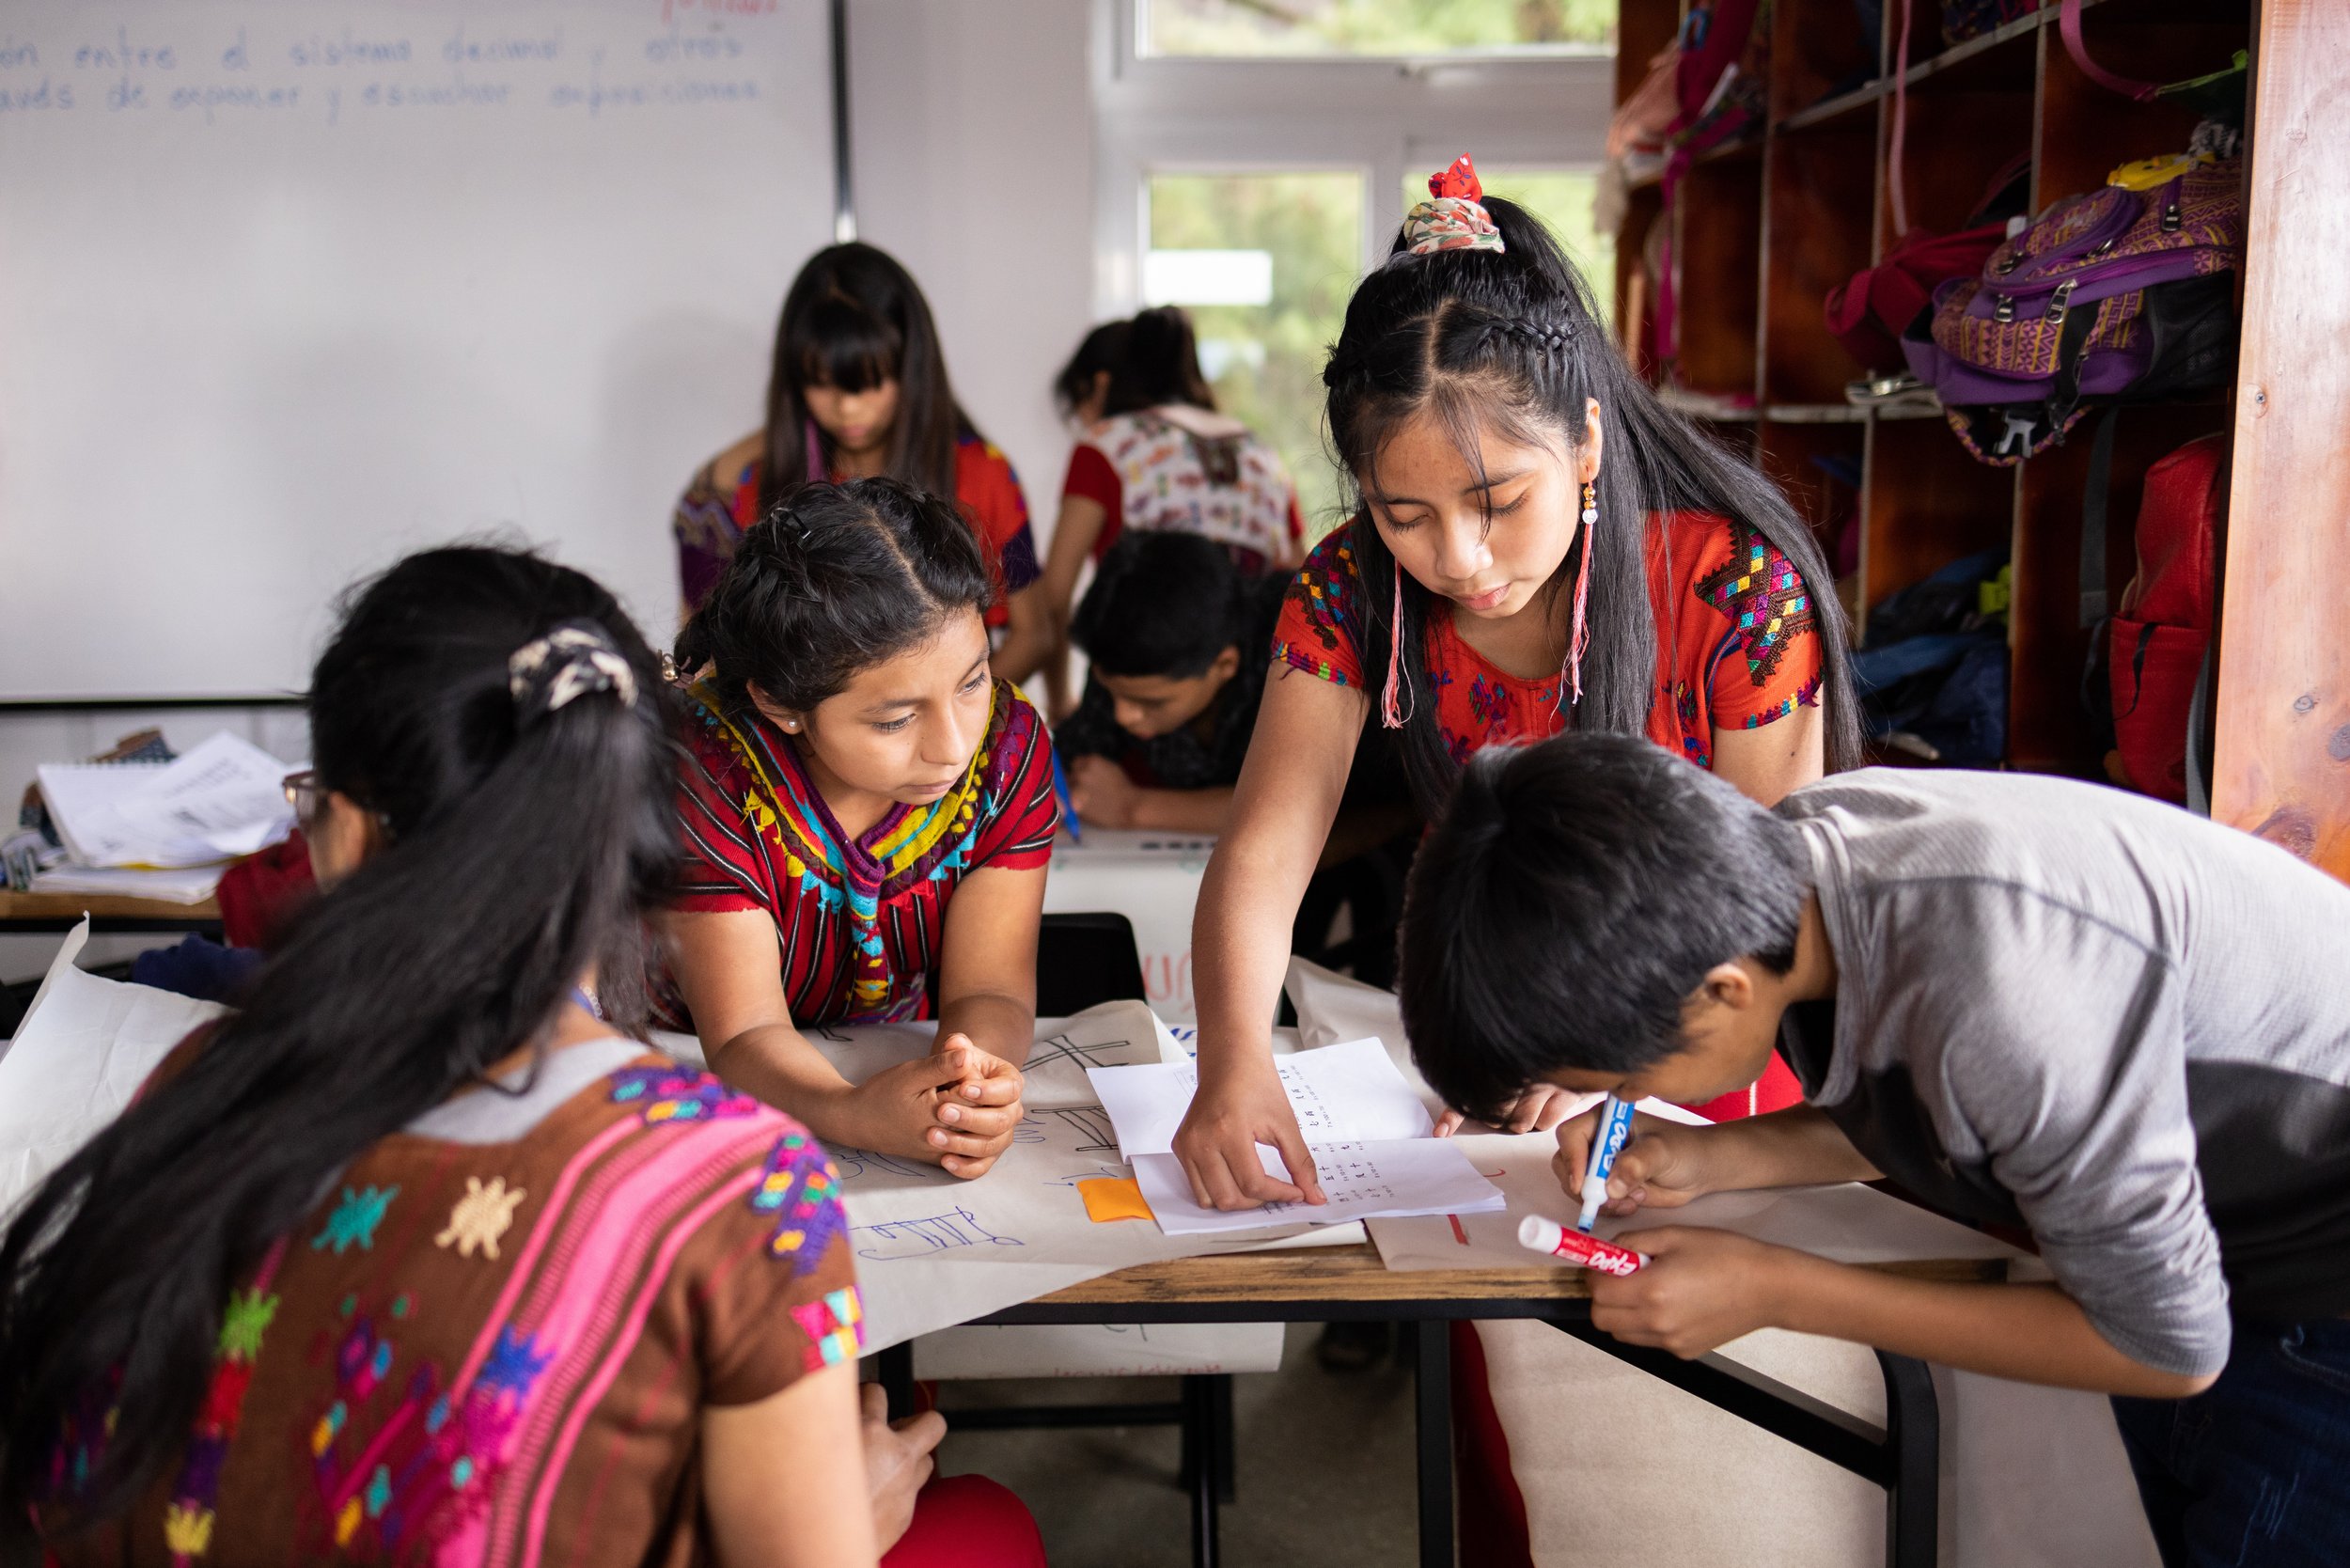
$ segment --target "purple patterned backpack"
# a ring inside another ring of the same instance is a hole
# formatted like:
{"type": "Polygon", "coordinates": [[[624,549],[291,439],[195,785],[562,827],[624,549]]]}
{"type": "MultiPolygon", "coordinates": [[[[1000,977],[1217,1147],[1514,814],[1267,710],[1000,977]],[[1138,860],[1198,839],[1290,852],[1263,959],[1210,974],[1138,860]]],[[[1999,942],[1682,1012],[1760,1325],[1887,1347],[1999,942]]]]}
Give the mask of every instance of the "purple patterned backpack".
{"type": "Polygon", "coordinates": [[[1990,255],[1979,276],[1951,279],[1936,289],[1929,328],[1923,312],[1902,340],[1912,371],[1940,396],[1948,419],[1972,455],[1990,464],[2012,466],[2060,441],[2084,412],[2083,400],[2144,401],[2224,384],[2232,369],[2235,340],[2232,272],[2241,265],[2245,219],[2238,159],[2197,165],[2144,192],[2110,185],[2060,201],[1990,255]]]}

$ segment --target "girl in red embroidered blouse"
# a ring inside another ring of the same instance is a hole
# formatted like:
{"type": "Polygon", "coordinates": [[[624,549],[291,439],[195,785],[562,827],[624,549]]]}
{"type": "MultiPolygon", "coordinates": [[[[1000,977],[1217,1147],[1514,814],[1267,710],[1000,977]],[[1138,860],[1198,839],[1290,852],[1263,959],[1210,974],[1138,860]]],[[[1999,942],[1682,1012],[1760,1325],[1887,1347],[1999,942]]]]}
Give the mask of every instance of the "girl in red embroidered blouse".
{"type": "Polygon", "coordinates": [[[977,543],[948,504],[891,479],[807,486],[749,534],[679,641],[676,665],[688,675],[686,751],[678,793],[684,865],[664,932],[668,972],[655,991],[668,1023],[698,1033],[713,1070],[803,1121],[824,1141],[929,1160],[964,1178],[986,1171],[1020,1121],[1021,1063],[1033,1039],[1035,951],[1050,843],[1058,820],[1048,733],[1015,686],[991,675],[982,613],[992,583],[977,543]],[[939,1043],[932,1056],[850,1085],[800,1032],[820,1024],[936,1018],[939,1043]]]}
{"type": "Polygon", "coordinates": [[[763,429],[730,447],[697,472],[672,516],[687,613],[698,608],[750,526],[805,483],[887,475],[953,501],[984,544],[998,580],[984,622],[1002,636],[995,655],[995,673],[1017,683],[1038,669],[1052,640],[1038,585],[1040,565],[1024,493],[1010,460],[980,434],[953,395],[932,312],[917,284],[895,259],[872,245],[854,243],[820,250],[800,271],[786,296],[777,328],[763,429]]]}
{"type": "MultiPolygon", "coordinates": [[[[1775,487],[1662,406],[1616,353],[1557,242],[1514,204],[1484,200],[1465,158],[1431,180],[1432,199],[1414,208],[1386,264],[1359,284],[1325,371],[1330,431],[1362,502],[1352,523],[1316,548],[1294,583],[1277,637],[1276,663],[1232,811],[1202,888],[1194,945],[1201,1085],[1175,1145],[1200,1200],[1230,1208],[1270,1200],[1321,1199],[1292,1115],[1272,1068],[1268,1035],[1292,914],[1329,828],[1360,729],[1374,709],[1399,737],[1416,796],[1432,819],[1471,751],[1578,728],[1644,734],[1767,802],[1854,757],[1857,745],[1842,620],[1818,547],[1775,487]],[[1259,1142],[1278,1148],[1294,1184],[1265,1175],[1252,1151],[1259,1142]]],[[[1513,1107],[1512,1128],[1554,1125],[1567,1100],[1538,1089],[1513,1107]]],[[[1772,1108],[1794,1086],[1768,1078],[1712,1115],[1772,1108]]]]}

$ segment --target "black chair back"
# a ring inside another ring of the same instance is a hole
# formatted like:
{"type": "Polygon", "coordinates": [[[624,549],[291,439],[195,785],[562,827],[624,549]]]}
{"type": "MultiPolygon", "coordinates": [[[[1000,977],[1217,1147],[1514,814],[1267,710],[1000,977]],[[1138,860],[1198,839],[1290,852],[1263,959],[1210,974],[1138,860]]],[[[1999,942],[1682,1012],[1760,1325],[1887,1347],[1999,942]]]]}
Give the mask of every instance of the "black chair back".
{"type": "Polygon", "coordinates": [[[1042,1017],[1063,1017],[1106,1001],[1125,999],[1148,1000],[1141,964],[1131,922],[1121,913],[1048,913],[1042,917],[1037,952],[1037,1014],[1042,1017]]]}

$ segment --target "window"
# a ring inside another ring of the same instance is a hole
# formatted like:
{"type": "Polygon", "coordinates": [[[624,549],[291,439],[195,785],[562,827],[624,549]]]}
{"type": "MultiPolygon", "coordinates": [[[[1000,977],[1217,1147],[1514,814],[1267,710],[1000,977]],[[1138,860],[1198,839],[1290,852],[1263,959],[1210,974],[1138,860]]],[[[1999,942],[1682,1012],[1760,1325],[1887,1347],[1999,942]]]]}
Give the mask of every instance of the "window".
{"type": "Polygon", "coordinates": [[[1148,247],[1142,260],[1142,304],[1183,306],[1199,338],[1201,365],[1221,408],[1275,445],[1295,478],[1309,529],[1318,534],[1337,518],[1340,492],[1321,435],[1323,357],[1339,334],[1346,302],[1360,271],[1364,181],[1355,171],[1152,174],[1148,186],[1148,247]]]}
{"type": "Polygon", "coordinates": [[[1501,56],[1543,54],[1613,52],[1618,0],[1136,0],[1137,51],[1158,56],[1324,56],[1420,57],[1446,55],[1501,56]]]}
{"type": "MultiPolygon", "coordinates": [[[[1598,175],[1592,169],[1532,168],[1504,165],[1480,170],[1480,182],[1487,194],[1517,203],[1542,220],[1564,247],[1585,279],[1604,321],[1613,316],[1614,240],[1598,232],[1592,222],[1598,175]]],[[[1426,176],[1406,176],[1402,198],[1406,207],[1426,197],[1426,176]]]]}

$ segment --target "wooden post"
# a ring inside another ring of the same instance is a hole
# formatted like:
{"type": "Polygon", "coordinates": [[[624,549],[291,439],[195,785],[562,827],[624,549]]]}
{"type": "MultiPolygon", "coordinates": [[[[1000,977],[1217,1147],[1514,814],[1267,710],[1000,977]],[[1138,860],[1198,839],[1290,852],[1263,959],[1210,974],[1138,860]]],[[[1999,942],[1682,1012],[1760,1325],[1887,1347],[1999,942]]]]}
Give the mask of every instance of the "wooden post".
{"type": "Polygon", "coordinates": [[[2265,0],[2258,25],[2244,322],[2218,666],[2214,818],[2274,841],[2335,875],[2350,881],[2350,295],[2342,274],[2350,250],[2350,115],[2344,114],[2342,62],[2350,59],[2350,8],[2334,0],[2265,0]]]}

